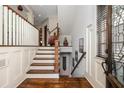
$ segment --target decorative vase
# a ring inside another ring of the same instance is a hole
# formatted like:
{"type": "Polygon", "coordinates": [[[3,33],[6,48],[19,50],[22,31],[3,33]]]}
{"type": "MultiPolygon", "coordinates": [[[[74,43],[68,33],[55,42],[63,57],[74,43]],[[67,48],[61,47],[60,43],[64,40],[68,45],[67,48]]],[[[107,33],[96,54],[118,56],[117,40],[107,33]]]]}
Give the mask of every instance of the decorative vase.
{"type": "Polygon", "coordinates": [[[66,37],[65,36],[63,44],[64,46],[68,46],[68,42],[66,37]]]}

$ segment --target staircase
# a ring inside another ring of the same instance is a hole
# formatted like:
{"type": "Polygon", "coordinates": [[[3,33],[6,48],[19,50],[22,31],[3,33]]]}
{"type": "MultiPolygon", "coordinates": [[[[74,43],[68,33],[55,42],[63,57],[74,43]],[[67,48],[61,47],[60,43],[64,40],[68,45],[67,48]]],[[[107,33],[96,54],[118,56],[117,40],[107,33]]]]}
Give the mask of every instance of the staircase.
{"type": "Polygon", "coordinates": [[[55,47],[39,47],[36,54],[35,58],[33,59],[33,63],[31,64],[30,69],[27,73],[27,78],[59,78],[59,72],[55,72],[54,70],[55,66],[54,67],[55,59],[55,47]]]}

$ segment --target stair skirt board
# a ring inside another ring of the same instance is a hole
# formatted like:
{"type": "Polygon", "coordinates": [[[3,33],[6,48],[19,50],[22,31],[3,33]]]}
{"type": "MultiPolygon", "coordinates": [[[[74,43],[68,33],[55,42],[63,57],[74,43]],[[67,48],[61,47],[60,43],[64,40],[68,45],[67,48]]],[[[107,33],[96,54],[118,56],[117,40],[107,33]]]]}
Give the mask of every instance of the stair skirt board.
{"type": "Polygon", "coordinates": [[[33,60],[33,63],[55,63],[55,60],[33,60]]]}
{"type": "Polygon", "coordinates": [[[54,66],[30,66],[30,69],[43,70],[54,70],[54,66]]]}
{"type": "Polygon", "coordinates": [[[59,78],[59,74],[27,74],[27,78],[59,78]]]}
{"type": "Polygon", "coordinates": [[[34,57],[46,58],[54,58],[56,56],[54,55],[37,55],[34,57]]]}

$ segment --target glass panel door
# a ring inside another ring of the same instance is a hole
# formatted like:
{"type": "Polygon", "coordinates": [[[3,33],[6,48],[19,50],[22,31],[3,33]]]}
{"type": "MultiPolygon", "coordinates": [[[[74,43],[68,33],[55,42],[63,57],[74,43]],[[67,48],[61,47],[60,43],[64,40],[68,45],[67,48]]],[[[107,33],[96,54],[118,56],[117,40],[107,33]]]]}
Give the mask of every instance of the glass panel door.
{"type": "Polygon", "coordinates": [[[115,76],[118,81],[122,84],[124,84],[124,5],[119,6],[118,4],[117,6],[115,5],[113,6],[112,7],[112,75],[115,76]]]}

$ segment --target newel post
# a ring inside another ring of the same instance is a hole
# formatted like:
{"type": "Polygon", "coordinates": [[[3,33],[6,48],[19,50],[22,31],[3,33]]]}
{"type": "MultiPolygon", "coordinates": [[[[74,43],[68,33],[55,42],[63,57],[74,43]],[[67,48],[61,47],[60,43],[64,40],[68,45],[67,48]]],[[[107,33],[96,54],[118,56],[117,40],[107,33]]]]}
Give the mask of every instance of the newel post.
{"type": "Polygon", "coordinates": [[[59,46],[59,41],[57,40],[55,40],[55,60],[54,67],[54,71],[58,73],[59,71],[59,51],[58,53],[59,49],[58,50],[59,46]]]}

